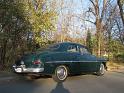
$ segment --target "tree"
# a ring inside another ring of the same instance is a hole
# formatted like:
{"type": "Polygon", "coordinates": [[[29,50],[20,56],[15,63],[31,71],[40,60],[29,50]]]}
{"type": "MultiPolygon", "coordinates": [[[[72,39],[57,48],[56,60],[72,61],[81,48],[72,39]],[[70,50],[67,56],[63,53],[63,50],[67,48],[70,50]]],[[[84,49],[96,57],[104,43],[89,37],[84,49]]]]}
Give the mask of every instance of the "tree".
{"type": "Polygon", "coordinates": [[[0,54],[1,54],[0,56],[1,64],[5,64],[6,61],[11,59],[12,61],[12,56],[15,56],[16,54],[16,50],[19,44],[20,44],[19,42],[23,37],[26,33],[26,31],[28,28],[29,22],[25,19],[25,15],[23,11],[24,11],[24,4],[20,1],[16,0],[18,1],[12,0],[1,0],[0,3],[0,28],[1,26],[0,31],[0,54]]]}
{"type": "Polygon", "coordinates": [[[88,29],[87,33],[86,42],[86,46],[87,46],[90,53],[92,53],[93,49],[91,48],[93,48],[92,43],[91,33],[88,29]]]}
{"type": "Polygon", "coordinates": [[[117,0],[117,3],[119,7],[121,19],[122,19],[123,25],[124,27],[124,11],[123,7],[124,5],[124,1],[122,0],[117,0]]]}
{"type": "Polygon", "coordinates": [[[89,15],[95,18],[96,19],[92,21],[91,18],[88,20],[86,21],[93,23],[95,25],[96,29],[96,37],[97,43],[96,41],[97,49],[96,47],[97,51],[97,56],[101,56],[102,52],[101,53],[102,49],[102,48],[104,40],[104,35],[103,37],[105,29],[105,27],[104,29],[105,23],[107,20],[105,17],[105,16],[107,12],[106,11],[109,5],[111,5],[111,0],[102,0],[102,2],[101,4],[101,0],[88,0],[91,2],[91,6],[90,6],[88,11],[86,12],[90,14],[89,15]]]}
{"type": "Polygon", "coordinates": [[[47,3],[46,0],[34,0],[34,2],[33,2],[30,0],[28,0],[28,3],[26,0],[26,5],[27,5],[26,9],[27,15],[29,17],[27,17],[30,22],[31,26],[32,24],[32,29],[33,37],[36,43],[40,44],[41,45],[46,42],[47,42],[47,37],[48,39],[47,34],[48,32],[55,31],[55,27],[54,27],[56,16],[57,18],[56,12],[50,9],[50,7],[45,4],[47,3]]]}
{"type": "Polygon", "coordinates": [[[95,24],[96,28],[96,32],[97,46],[97,56],[100,56],[101,54],[101,47],[102,45],[101,46],[102,42],[101,44],[102,40],[103,24],[103,19],[105,14],[105,10],[107,6],[108,1],[107,0],[103,0],[103,1],[101,6],[99,4],[99,0],[90,0],[90,1],[92,5],[92,7],[89,7],[89,10],[87,12],[91,13],[93,17],[94,15],[95,19],[95,22],[91,22],[95,24]],[[102,6],[102,8],[100,7],[102,6]]]}
{"type": "Polygon", "coordinates": [[[44,8],[47,6],[44,6],[46,2],[45,0],[15,0],[0,0],[0,65],[6,65],[6,66],[11,64],[15,61],[19,54],[24,54],[24,52],[30,52],[36,48],[40,42],[41,45],[44,42],[48,41],[49,32],[56,29],[54,27],[55,22],[53,21],[56,16],[54,11],[50,10],[48,9],[50,8],[44,8]],[[42,42],[39,41],[42,39],[42,42]]]}

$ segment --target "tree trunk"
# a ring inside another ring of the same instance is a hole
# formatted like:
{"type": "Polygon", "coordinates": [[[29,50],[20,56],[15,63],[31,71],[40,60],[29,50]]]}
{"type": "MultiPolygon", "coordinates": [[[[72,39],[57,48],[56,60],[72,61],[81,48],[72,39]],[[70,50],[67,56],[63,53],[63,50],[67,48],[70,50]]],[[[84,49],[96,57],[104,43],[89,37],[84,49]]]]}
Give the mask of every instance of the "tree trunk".
{"type": "Polygon", "coordinates": [[[121,0],[117,0],[118,6],[119,6],[120,14],[123,24],[124,27],[124,20],[123,11],[123,7],[122,9],[123,5],[122,3],[121,5],[121,0]]]}
{"type": "Polygon", "coordinates": [[[96,3],[95,7],[96,19],[96,32],[97,46],[97,56],[100,56],[101,54],[101,21],[99,13],[99,9],[98,0],[95,0],[95,5],[96,3]]]}
{"type": "Polygon", "coordinates": [[[97,44],[97,56],[101,56],[101,24],[99,19],[95,19],[97,20],[96,23],[96,32],[97,44]]]}
{"type": "Polygon", "coordinates": [[[0,64],[1,65],[0,69],[4,69],[5,62],[6,50],[7,44],[7,40],[4,40],[3,43],[3,45],[1,49],[1,55],[0,59],[1,57],[0,61],[1,59],[0,64]]]}

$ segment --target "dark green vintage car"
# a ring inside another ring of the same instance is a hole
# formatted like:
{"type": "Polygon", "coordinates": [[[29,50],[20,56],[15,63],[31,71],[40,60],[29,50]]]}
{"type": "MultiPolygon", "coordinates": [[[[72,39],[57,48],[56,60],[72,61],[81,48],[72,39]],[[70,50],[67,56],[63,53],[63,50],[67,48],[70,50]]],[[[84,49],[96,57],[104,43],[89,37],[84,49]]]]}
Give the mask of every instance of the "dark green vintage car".
{"type": "Polygon", "coordinates": [[[26,74],[30,74],[47,75],[51,75],[55,81],[60,82],[64,81],[70,73],[71,75],[75,74],[90,73],[95,73],[100,76],[104,74],[107,67],[106,66],[106,62],[108,61],[102,58],[99,58],[95,56],[90,54],[87,49],[87,47],[76,43],[64,42],[65,43],[61,43],[55,44],[51,46],[43,51],[30,54],[25,55],[23,56],[18,60],[17,60],[13,66],[14,70],[17,73],[26,74]]]}

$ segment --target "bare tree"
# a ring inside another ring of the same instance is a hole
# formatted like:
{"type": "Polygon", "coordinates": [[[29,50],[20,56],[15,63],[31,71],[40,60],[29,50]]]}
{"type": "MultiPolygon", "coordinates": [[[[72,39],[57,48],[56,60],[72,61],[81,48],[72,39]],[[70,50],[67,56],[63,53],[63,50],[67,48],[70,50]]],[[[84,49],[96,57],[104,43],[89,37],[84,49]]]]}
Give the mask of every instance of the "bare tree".
{"type": "Polygon", "coordinates": [[[107,6],[107,2],[109,1],[105,0],[101,0],[103,1],[102,4],[102,9],[100,6],[100,0],[88,0],[91,2],[92,6],[93,7],[89,7],[89,10],[86,12],[93,14],[91,15],[95,17],[95,22],[94,23],[96,27],[96,32],[97,46],[97,55],[100,56],[101,54],[101,46],[102,42],[101,44],[102,40],[102,36],[103,24],[102,22],[105,14],[105,11],[107,6]]]}
{"type": "Polygon", "coordinates": [[[120,14],[123,24],[124,27],[124,14],[123,9],[124,1],[122,0],[117,0],[118,6],[119,6],[120,14]]]}

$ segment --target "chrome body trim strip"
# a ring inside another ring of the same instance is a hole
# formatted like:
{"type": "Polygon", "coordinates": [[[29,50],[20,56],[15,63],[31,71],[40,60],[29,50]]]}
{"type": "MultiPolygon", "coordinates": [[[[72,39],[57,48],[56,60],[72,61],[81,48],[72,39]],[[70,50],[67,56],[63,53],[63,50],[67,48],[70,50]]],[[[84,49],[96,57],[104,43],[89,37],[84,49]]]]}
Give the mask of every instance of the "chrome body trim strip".
{"type": "Polygon", "coordinates": [[[101,62],[99,61],[49,61],[44,63],[57,63],[66,62],[75,63],[79,62],[77,63],[86,62],[101,62]]]}

